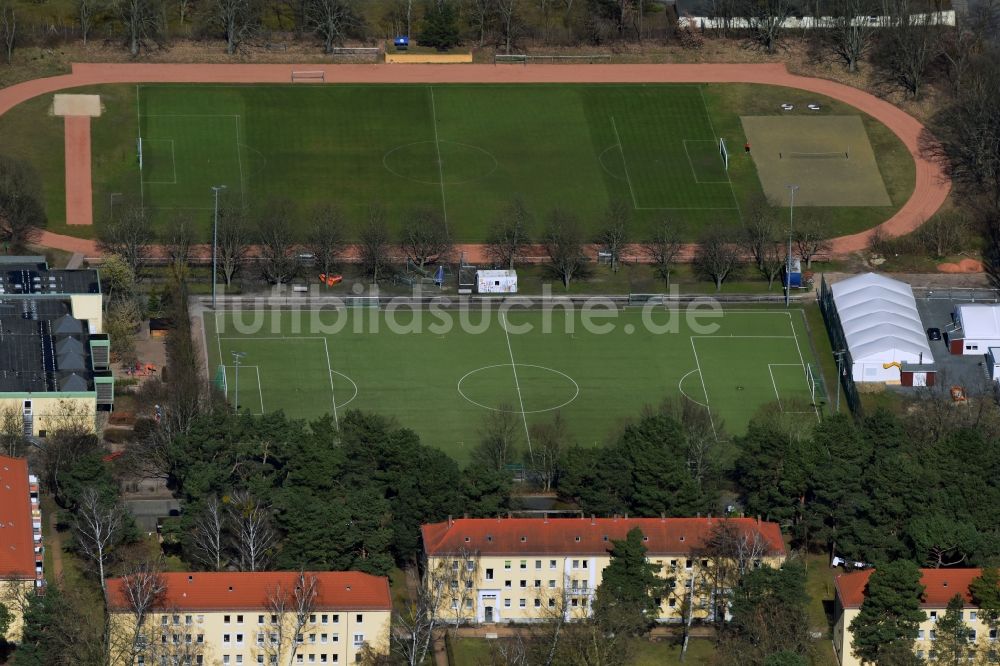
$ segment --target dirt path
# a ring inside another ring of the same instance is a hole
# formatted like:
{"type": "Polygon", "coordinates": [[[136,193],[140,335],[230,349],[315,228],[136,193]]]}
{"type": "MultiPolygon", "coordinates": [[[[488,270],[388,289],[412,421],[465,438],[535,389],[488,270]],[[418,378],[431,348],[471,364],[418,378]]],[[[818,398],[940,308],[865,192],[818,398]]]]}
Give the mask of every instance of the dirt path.
{"type": "MultiPolygon", "coordinates": [[[[880,226],[888,236],[897,236],[911,232],[937,211],[948,195],[951,184],[938,165],[921,156],[919,146],[924,127],[916,119],[897,107],[861,90],[832,81],[790,74],[783,64],[718,64],[668,65],[641,64],[637,65],[534,65],[528,66],[458,65],[309,65],[302,68],[325,71],[326,84],[345,83],[726,83],[738,82],[777,85],[803,89],[843,101],[867,113],[886,125],[904,142],[916,162],[915,188],[910,198],[894,216],[880,226]]],[[[0,90],[0,114],[33,97],[66,88],[106,83],[288,83],[295,65],[74,64],[71,74],[33,80],[0,90]]],[[[94,242],[45,232],[40,241],[42,245],[95,257],[99,255],[94,242]]],[[[833,253],[842,256],[865,248],[870,231],[834,238],[833,253]]],[[[470,256],[481,257],[481,246],[466,246],[470,256]]]]}

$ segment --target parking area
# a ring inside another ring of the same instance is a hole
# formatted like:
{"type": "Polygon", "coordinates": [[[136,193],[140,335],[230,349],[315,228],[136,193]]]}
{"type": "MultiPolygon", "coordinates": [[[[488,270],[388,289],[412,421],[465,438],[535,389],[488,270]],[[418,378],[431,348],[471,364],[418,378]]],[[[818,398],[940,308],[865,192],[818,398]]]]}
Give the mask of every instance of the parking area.
{"type": "Polygon", "coordinates": [[[945,294],[924,296],[915,293],[917,306],[924,329],[937,328],[942,331],[942,340],[929,342],[938,372],[937,383],[938,387],[963,386],[969,395],[974,395],[991,391],[992,387],[984,355],[952,355],[947,349],[947,334],[952,328],[952,314],[958,305],[973,302],[983,302],[969,298],[953,298],[945,294]]]}

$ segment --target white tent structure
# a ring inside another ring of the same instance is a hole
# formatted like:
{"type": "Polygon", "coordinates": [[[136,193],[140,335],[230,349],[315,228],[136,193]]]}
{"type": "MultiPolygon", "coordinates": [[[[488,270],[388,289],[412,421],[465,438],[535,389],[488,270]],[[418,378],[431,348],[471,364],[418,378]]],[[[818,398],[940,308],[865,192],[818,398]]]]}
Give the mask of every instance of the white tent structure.
{"type": "MultiPolygon", "coordinates": [[[[852,364],[851,373],[856,382],[900,383],[904,379],[902,366],[931,365],[934,360],[923,329],[911,288],[905,283],[873,273],[867,273],[833,284],[831,288],[834,302],[848,348],[852,364]]],[[[923,372],[915,383],[923,383],[923,372]]]]}

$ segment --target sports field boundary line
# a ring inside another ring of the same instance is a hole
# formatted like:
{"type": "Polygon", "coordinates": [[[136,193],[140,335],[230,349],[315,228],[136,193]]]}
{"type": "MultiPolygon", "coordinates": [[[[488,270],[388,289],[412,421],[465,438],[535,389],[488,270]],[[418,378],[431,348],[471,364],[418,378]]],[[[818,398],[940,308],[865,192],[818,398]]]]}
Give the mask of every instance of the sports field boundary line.
{"type": "MultiPolygon", "coordinates": [[[[699,86],[698,88],[703,108],[715,141],[718,142],[720,138],[715,128],[713,120],[704,95],[704,86],[699,86]]],[[[731,194],[741,222],[743,219],[738,200],[735,193],[731,178],[727,168],[726,174],[731,194]]]]}
{"type": "Polygon", "coordinates": [[[682,144],[689,163],[694,180],[696,184],[706,184],[710,185],[721,184],[731,184],[731,180],[719,181],[703,181],[699,180],[698,176],[693,164],[693,161],[687,147],[688,142],[714,142],[717,140],[709,139],[682,139],[682,144]]]}
{"type": "Polygon", "coordinates": [[[783,411],[781,404],[780,392],[779,392],[774,375],[773,374],[772,364],[768,363],[768,368],[777,403],[780,411],[783,411]]]}
{"type": "Polygon", "coordinates": [[[639,210],[645,210],[640,208],[637,200],[631,179],[623,144],[622,144],[614,116],[610,116],[611,121],[616,140],[621,156],[627,182],[633,202],[634,209],[639,210]]]}
{"type": "Polygon", "coordinates": [[[239,171],[240,177],[240,185],[241,203],[245,208],[245,192],[246,188],[245,184],[241,153],[240,124],[240,116],[235,114],[235,124],[236,140],[235,147],[239,171]]]}
{"type": "Polygon", "coordinates": [[[501,325],[504,331],[508,350],[510,356],[515,385],[518,396],[527,445],[529,450],[529,456],[533,463],[533,452],[531,443],[530,432],[525,411],[523,400],[516,369],[517,365],[513,353],[508,330],[506,324],[506,316],[501,310],[500,315],[501,325]]]}
{"type": "MultiPolygon", "coordinates": [[[[804,381],[808,390],[809,382],[808,372],[806,365],[799,343],[796,331],[791,317],[789,317],[789,324],[792,331],[794,341],[800,360],[802,368],[804,381]]],[[[818,422],[822,420],[818,409],[814,401],[813,408],[818,422]]]]}
{"type": "Polygon", "coordinates": [[[434,138],[438,164],[439,179],[442,202],[442,210],[446,234],[451,235],[448,232],[448,222],[445,186],[443,171],[443,162],[441,154],[438,127],[438,123],[436,115],[436,105],[433,85],[428,87],[432,110],[432,123],[434,131],[434,138]]]}

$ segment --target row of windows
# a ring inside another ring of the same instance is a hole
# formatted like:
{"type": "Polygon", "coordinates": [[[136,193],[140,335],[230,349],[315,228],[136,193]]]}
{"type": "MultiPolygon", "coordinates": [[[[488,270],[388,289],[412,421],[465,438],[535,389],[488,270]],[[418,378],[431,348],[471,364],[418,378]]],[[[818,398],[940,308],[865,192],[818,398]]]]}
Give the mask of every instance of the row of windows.
{"type": "MultiPolygon", "coordinates": [[[[929,621],[936,622],[939,616],[938,611],[934,610],[928,612],[929,621]]],[[[968,612],[969,618],[968,616],[969,621],[977,621],[978,617],[978,610],[971,610],[968,612]]],[[[964,621],[965,617],[965,611],[958,611],[959,619],[964,621]]]]}
{"type": "MultiPolygon", "coordinates": [[[[925,635],[928,640],[933,641],[937,640],[937,630],[930,630],[925,634],[925,630],[918,630],[918,640],[925,640],[925,635]]],[[[974,643],[977,639],[977,631],[974,629],[968,629],[968,640],[974,643]]],[[[998,636],[998,632],[995,628],[989,630],[989,641],[996,641],[998,636]]]]}
{"type": "MultiPolygon", "coordinates": [[[[318,623],[325,624],[331,623],[335,624],[339,623],[340,618],[340,614],[314,614],[310,615],[309,623],[314,624],[318,623]]],[[[227,614],[223,616],[223,624],[244,624],[244,614],[227,614]]],[[[264,625],[267,617],[272,625],[278,623],[278,616],[274,614],[267,615],[263,614],[257,614],[257,625],[264,625]]],[[[363,614],[356,614],[356,622],[360,623],[363,622],[363,614]]],[[[173,615],[175,625],[179,622],[179,615],[173,615]]],[[[185,616],[187,625],[191,623],[191,615],[185,616]]],[[[198,615],[198,622],[203,622],[204,616],[198,615]]],[[[162,619],[162,624],[167,624],[167,619],[165,615],[162,619]]]]}
{"type": "MultiPolygon", "coordinates": [[[[339,634],[331,634],[323,633],[321,634],[311,633],[307,635],[299,634],[296,637],[296,642],[300,644],[306,642],[306,636],[308,636],[308,642],[314,644],[318,642],[324,644],[328,642],[339,643],[339,634]]],[[[269,644],[278,644],[278,637],[277,633],[270,633],[266,635],[262,632],[258,632],[256,636],[256,644],[259,646],[264,646],[266,641],[269,644]]],[[[234,634],[224,633],[222,639],[223,645],[229,645],[234,643],[238,646],[242,646],[244,641],[244,633],[238,633],[234,634]]],[[[364,633],[358,633],[353,636],[355,646],[359,646],[364,643],[364,633]]],[[[203,635],[198,635],[198,643],[203,642],[203,635]]],[[[177,634],[174,635],[175,642],[177,642],[177,634]]],[[[188,642],[190,642],[190,635],[188,635],[188,642]]]]}

